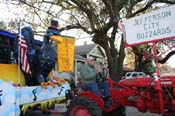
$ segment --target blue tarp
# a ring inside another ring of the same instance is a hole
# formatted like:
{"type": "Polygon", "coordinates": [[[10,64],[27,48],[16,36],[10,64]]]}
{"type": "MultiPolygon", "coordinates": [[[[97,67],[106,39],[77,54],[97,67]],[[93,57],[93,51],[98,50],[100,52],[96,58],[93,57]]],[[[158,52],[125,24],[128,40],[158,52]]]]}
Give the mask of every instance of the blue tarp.
{"type": "Polygon", "coordinates": [[[9,37],[10,38],[15,38],[16,36],[17,35],[10,32],[2,30],[0,30],[0,35],[9,37]]]}
{"type": "MultiPolygon", "coordinates": [[[[1,36],[5,36],[11,38],[12,40],[13,41],[17,36],[18,35],[4,30],[0,30],[0,34],[1,36]]],[[[42,41],[36,40],[34,40],[34,43],[40,45],[42,45],[42,41]]]]}

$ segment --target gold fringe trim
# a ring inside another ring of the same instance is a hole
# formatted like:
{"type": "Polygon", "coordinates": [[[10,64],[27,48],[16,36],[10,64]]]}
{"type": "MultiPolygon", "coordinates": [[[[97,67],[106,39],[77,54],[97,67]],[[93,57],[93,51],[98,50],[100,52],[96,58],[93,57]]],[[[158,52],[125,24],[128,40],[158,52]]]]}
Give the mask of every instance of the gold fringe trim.
{"type": "Polygon", "coordinates": [[[50,108],[53,104],[60,103],[64,101],[65,101],[65,97],[62,97],[58,98],[49,100],[39,101],[27,104],[22,105],[21,109],[21,113],[25,114],[28,109],[28,108],[33,107],[37,105],[39,105],[41,110],[48,108],[50,108]]]}

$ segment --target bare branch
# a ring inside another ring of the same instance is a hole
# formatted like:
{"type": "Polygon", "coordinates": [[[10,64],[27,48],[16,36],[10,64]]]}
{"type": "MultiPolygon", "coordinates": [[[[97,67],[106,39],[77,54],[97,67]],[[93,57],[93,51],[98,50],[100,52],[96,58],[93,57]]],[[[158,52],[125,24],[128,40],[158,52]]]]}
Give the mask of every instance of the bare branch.
{"type": "Polygon", "coordinates": [[[171,4],[175,4],[175,1],[169,0],[158,0],[156,1],[160,3],[165,3],[173,5],[171,4]]]}
{"type": "Polygon", "coordinates": [[[152,6],[152,4],[157,3],[164,3],[171,4],[175,4],[175,1],[161,0],[152,0],[150,1],[146,4],[144,8],[138,10],[130,15],[129,16],[128,18],[133,17],[142,12],[146,10],[152,6]]]}
{"type": "Polygon", "coordinates": [[[32,22],[25,21],[25,23],[32,25],[36,25],[42,27],[43,29],[47,29],[47,28],[38,24],[35,24],[32,22]]]}
{"type": "Polygon", "coordinates": [[[74,18],[78,24],[80,24],[79,20],[74,14],[70,13],[65,13],[68,14],[74,18]]]}
{"type": "Polygon", "coordinates": [[[65,27],[59,29],[60,32],[67,30],[74,29],[81,29],[85,32],[89,34],[93,34],[93,32],[88,30],[87,29],[87,28],[82,26],[79,24],[75,24],[73,25],[68,25],[65,27]]]}
{"type": "Polygon", "coordinates": [[[83,12],[85,12],[90,22],[91,29],[94,31],[96,30],[95,27],[94,21],[93,18],[95,16],[94,13],[95,12],[93,12],[84,5],[86,4],[79,2],[81,1],[75,0],[70,0],[77,5],[83,12]]]}
{"type": "Polygon", "coordinates": [[[44,25],[46,28],[47,26],[47,25],[42,19],[36,10],[34,9],[35,14],[37,15],[40,20],[44,25]]]}
{"type": "Polygon", "coordinates": [[[138,10],[130,15],[129,16],[128,18],[133,17],[142,12],[146,10],[152,6],[152,4],[157,0],[153,0],[149,2],[144,6],[146,7],[142,7],[144,8],[138,10]]]}
{"type": "Polygon", "coordinates": [[[31,8],[33,8],[43,12],[51,16],[59,19],[69,24],[73,24],[63,19],[61,19],[61,18],[56,16],[51,13],[49,13],[46,11],[34,6],[35,5],[32,5],[28,3],[24,0],[19,0],[20,2],[30,7],[31,8]]]}
{"type": "Polygon", "coordinates": [[[47,32],[45,31],[35,31],[33,32],[38,34],[39,33],[42,35],[43,34],[47,32]],[[42,33],[42,34],[41,34],[41,33],[42,33]]]}
{"type": "Polygon", "coordinates": [[[111,6],[110,5],[108,1],[109,0],[102,0],[102,1],[104,4],[106,8],[107,8],[109,9],[105,9],[109,11],[109,15],[111,19],[113,17],[112,12],[111,6]]]}
{"type": "Polygon", "coordinates": [[[42,1],[42,2],[51,4],[55,4],[56,6],[56,3],[51,1],[43,0],[42,1]]]}
{"type": "Polygon", "coordinates": [[[171,56],[175,55],[175,50],[170,52],[166,55],[166,57],[162,59],[159,59],[158,63],[164,64],[171,56]]]}
{"type": "Polygon", "coordinates": [[[103,26],[102,30],[105,32],[107,31],[113,26],[112,19],[110,19],[110,21],[103,26]]]}

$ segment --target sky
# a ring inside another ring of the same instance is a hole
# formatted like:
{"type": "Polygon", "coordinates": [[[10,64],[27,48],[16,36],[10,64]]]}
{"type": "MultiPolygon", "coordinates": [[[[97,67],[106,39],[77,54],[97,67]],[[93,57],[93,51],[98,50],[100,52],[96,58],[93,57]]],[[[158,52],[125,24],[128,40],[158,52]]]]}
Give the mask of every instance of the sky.
{"type": "MultiPolygon", "coordinates": [[[[1,16],[0,14],[0,21],[8,22],[13,20],[14,21],[18,22],[21,18],[21,20],[25,18],[26,19],[25,15],[27,15],[27,11],[24,10],[24,8],[15,7],[15,6],[10,4],[10,0],[4,0],[0,0],[0,3],[2,2],[1,1],[4,1],[4,4],[1,4],[0,5],[0,10],[1,8],[0,12],[1,16]]],[[[85,43],[90,44],[94,43],[90,40],[92,40],[91,36],[80,30],[77,30],[74,29],[70,30],[62,32],[60,33],[63,35],[75,37],[76,39],[78,38],[79,40],[74,43],[77,45],[83,45],[85,43]]],[[[62,25],[66,23],[61,20],[59,20],[59,24],[62,25]]],[[[35,39],[41,40],[42,42],[43,38],[44,37],[36,37],[35,39]]],[[[65,17],[66,13],[64,16],[64,18],[68,16],[66,16],[65,17]]]]}
{"type": "MultiPolygon", "coordinates": [[[[11,21],[9,20],[18,21],[20,19],[21,19],[28,13],[24,10],[22,9],[24,8],[15,8],[12,4],[11,6],[10,2],[5,2],[9,0],[1,0],[0,1],[0,3],[3,1],[4,1],[5,4],[0,4],[0,15],[1,13],[0,17],[0,21],[11,21]]],[[[92,37],[89,35],[79,30],[68,30],[70,31],[65,31],[61,33],[63,35],[72,36],[76,38],[79,38],[79,40],[76,40],[75,45],[91,44],[94,43],[90,40],[92,40],[92,37]]],[[[168,64],[175,68],[175,55],[168,60],[168,64]]],[[[118,36],[117,37],[118,39],[118,36]]]]}
{"type": "Polygon", "coordinates": [[[0,12],[1,16],[0,17],[0,21],[2,21],[2,20],[6,22],[8,22],[12,20],[16,20],[15,21],[20,19],[21,17],[21,19],[24,18],[24,17],[27,12],[21,7],[16,7],[13,5],[9,3],[11,2],[7,2],[11,0],[1,0],[0,0],[1,5],[0,3],[0,10],[1,8],[0,12]],[[3,1],[4,4],[2,4],[2,1],[3,1]]]}
{"type": "Polygon", "coordinates": [[[174,68],[175,68],[175,55],[174,55],[168,60],[168,64],[174,68]]]}

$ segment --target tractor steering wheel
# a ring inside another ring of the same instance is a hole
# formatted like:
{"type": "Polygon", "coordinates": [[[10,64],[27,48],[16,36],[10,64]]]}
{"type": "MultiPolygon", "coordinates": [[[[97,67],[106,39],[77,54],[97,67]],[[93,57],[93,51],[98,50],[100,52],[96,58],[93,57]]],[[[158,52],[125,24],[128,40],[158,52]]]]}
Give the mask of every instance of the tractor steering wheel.
{"type": "Polygon", "coordinates": [[[100,82],[104,82],[107,76],[107,68],[103,68],[102,71],[103,72],[99,72],[97,78],[97,83],[100,82]]]}

